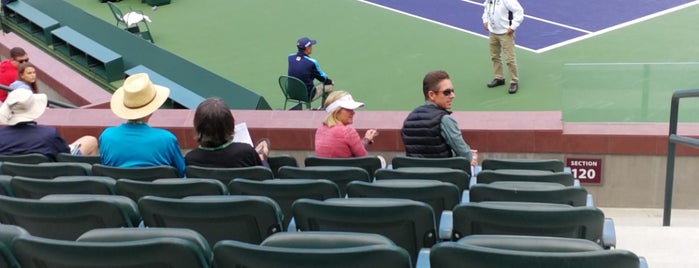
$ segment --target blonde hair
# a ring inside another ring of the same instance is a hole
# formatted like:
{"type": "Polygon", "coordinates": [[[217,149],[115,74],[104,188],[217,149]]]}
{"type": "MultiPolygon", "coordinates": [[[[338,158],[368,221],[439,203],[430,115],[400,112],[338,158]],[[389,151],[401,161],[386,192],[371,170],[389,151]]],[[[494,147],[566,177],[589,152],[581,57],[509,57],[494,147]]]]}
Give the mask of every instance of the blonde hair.
{"type": "MultiPolygon", "coordinates": [[[[326,118],[324,119],[323,124],[329,127],[332,127],[339,124],[339,125],[343,125],[344,124],[337,119],[337,115],[342,108],[338,107],[334,109],[334,110],[327,114],[326,118]]],[[[333,92],[329,94],[324,104],[324,107],[327,107],[335,101],[347,95],[349,95],[349,93],[345,91],[333,91],[333,92]]]]}

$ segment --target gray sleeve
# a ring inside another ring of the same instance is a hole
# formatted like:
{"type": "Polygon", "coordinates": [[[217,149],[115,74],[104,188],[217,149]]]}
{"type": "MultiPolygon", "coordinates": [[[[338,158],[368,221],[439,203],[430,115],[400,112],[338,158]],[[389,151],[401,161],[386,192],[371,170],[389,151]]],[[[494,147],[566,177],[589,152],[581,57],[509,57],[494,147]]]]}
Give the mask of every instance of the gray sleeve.
{"type": "Polygon", "coordinates": [[[470,147],[463,138],[461,131],[458,126],[456,121],[449,115],[446,115],[441,118],[440,127],[441,134],[445,139],[447,143],[452,149],[457,156],[461,156],[466,158],[470,162],[473,156],[470,147]]]}

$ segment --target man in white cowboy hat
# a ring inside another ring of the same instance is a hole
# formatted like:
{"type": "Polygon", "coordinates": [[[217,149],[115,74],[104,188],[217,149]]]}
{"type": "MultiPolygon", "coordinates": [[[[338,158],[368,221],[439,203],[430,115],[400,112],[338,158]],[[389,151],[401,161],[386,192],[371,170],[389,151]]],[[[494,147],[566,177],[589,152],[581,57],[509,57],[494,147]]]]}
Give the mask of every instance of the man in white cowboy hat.
{"type": "Polygon", "coordinates": [[[175,167],[183,177],[185,164],[177,139],[172,133],[167,130],[150,127],[147,123],[151,116],[168,98],[170,92],[169,88],[153,84],[146,73],[133,74],[125,79],[123,85],[114,92],[111,99],[110,108],[115,115],[128,121],[118,126],[110,127],[104,130],[99,139],[100,144],[99,148],[102,164],[117,167],[141,167],[167,165],[175,167]]]}
{"type": "Polygon", "coordinates": [[[59,153],[69,153],[73,149],[73,153],[82,155],[97,154],[97,139],[92,136],[83,136],[69,146],[66,142],[59,134],[55,128],[46,126],[38,125],[35,120],[42,115],[47,106],[48,101],[46,94],[33,94],[31,90],[19,89],[10,92],[6,100],[0,107],[0,124],[6,124],[0,130],[0,154],[9,155],[36,153],[47,155],[50,159],[55,160],[55,155],[59,153]]]}

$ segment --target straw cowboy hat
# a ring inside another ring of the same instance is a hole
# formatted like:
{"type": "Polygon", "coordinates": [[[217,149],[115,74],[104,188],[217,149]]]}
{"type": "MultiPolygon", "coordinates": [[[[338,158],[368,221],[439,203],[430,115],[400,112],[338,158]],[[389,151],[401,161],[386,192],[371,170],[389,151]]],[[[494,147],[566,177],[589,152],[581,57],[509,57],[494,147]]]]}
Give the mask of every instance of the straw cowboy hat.
{"type": "Polygon", "coordinates": [[[21,122],[30,122],[35,120],[43,114],[47,106],[48,100],[46,94],[34,94],[31,90],[23,89],[18,89],[10,92],[6,100],[0,107],[0,123],[10,125],[15,125],[21,122]]]}
{"type": "Polygon", "coordinates": [[[161,107],[168,97],[170,92],[169,88],[153,84],[146,73],[139,73],[130,76],[125,79],[123,85],[114,92],[111,99],[110,106],[113,113],[119,117],[127,120],[143,118],[151,114],[161,107]]]}

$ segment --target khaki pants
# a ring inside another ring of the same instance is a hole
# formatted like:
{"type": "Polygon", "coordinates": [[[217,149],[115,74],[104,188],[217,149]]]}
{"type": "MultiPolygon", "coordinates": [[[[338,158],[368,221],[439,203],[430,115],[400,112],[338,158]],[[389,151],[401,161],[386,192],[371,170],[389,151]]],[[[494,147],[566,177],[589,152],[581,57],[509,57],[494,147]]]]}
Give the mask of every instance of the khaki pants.
{"type": "MultiPolygon", "coordinates": [[[[325,85],[321,83],[315,86],[315,93],[312,99],[312,101],[314,101],[320,97],[322,93],[328,94],[333,91],[333,84],[325,85]]],[[[323,105],[325,104],[320,104],[323,105]]]]}
{"type": "Polygon", "coordinates": [[[510,83],[518,83],[518,76],[517,65],[515,55],[514,44],[515,34],[510,35],[505,33],[501,35],[490,33],[489,38],[490,55],[493,65],[494,78],[499,79],[504,79],[503,68],[501,57],[501,51],[504,55],[510,76],[510,83]]]}

